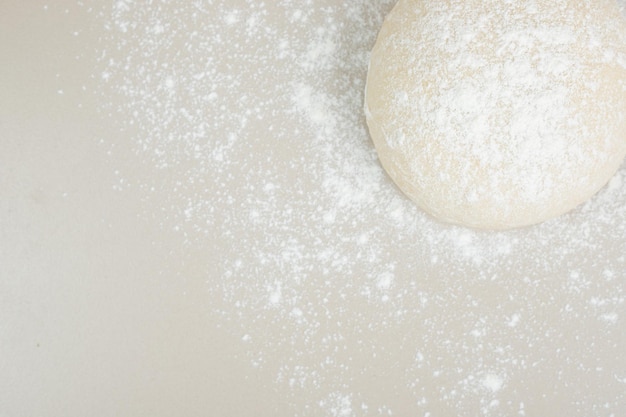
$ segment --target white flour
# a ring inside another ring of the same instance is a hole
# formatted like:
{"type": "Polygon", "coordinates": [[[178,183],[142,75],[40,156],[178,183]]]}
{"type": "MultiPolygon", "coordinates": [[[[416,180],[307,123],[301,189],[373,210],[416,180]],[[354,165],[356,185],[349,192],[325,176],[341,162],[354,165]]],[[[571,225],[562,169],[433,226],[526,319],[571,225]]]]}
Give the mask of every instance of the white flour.
{"type": "Polygon", "coordinates": [[[573,213],[529,229],[500,233],[483,233],[436,223],[422,213],[396,189],[379,164],[365,127],[362,104],[369,50],[392,1],[193,1],[119,0],[97,14],[109,34],[100,42],[100,68],[94,71],[102,90],[103,109],[132,137],[134,157],[154,170],[156,176],[133,181],[120,170],[118,188],[145,193],[148,214],[163,218],[163,229],[174,229],[185,236],[189,248],[216,246],[219,251],[219,273],[204,276],[212,298],[223,300],[216,312],[248,348],[250,362],[273,375],[296,415],[359,416],[396,415],[442,416],[451,415],[523,416],[533,403],[550,402],[551,398],[532,398],[533,381],[546,380],[555,397],[564,396],[573,402],[569,416],[618,415],[625,409],[626,362],[623,357],[626,304],[626,189],[623,185],[624,168],[601,194],[573,213]],[[154,193],[168,196],[167,205],[150,206],[154,193]],[[411,404],[398,402],[398,398],[411,398],[411,404]]]}

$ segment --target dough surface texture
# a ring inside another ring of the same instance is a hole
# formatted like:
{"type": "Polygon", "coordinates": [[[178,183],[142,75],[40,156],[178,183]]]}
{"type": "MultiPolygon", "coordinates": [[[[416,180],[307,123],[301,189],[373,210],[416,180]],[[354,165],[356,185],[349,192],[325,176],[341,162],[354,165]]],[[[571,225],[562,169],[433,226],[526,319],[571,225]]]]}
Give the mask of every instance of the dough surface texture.
{"type": "Polygon", "coordinates": [[[365,95],[365,111],[371,136],[383,166],[398,187],[425,211],[441,221],[482,229],[506,229],[535,224],[570,211],[599,191],[618,170],[626,154],[626,24],[614,0],[447,0],[400,0],[384,21],[371,55],[365,95]]]}

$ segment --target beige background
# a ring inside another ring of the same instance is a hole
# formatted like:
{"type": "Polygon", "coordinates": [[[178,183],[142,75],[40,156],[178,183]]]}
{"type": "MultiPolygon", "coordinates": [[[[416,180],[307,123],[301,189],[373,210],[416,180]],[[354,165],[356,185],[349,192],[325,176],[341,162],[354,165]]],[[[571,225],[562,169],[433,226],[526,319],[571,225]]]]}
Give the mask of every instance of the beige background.
{"type": "Polygon", "coordinates": [[[626,288],[626,188],[622,183],[625,169],[590,203],[552,222],[513,232],[485,233],[437,224],[414,208],[382,172],[367,134],[361,108],[368,52],[391,1],[221,1],[159,2],[123,0],[108,2],[2,0],[0,6],[0,416],[163,416],[250,415],[295,416],[621,416],[626,414],[626,288]]]}

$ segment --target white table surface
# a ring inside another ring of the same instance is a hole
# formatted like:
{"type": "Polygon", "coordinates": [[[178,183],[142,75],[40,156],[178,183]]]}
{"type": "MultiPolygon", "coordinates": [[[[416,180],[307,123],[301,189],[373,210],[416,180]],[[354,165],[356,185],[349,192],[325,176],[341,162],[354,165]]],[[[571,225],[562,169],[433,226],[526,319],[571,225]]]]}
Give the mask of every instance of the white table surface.
{"type": "Polygon", "coordinates": [[[438,224],[413,206],[390,181],[378,163],[362,114],[362,98],[369,50],[392,1],[283,0],[272,2],[234,0],[160,1],[3,1],[0,5],[0,331],[0,416],[482,416],[623,416],[626,412],[626,195],[625,168],[593,200],[573,212],[539,226],[501,233],[481,232],[438,224]]]}

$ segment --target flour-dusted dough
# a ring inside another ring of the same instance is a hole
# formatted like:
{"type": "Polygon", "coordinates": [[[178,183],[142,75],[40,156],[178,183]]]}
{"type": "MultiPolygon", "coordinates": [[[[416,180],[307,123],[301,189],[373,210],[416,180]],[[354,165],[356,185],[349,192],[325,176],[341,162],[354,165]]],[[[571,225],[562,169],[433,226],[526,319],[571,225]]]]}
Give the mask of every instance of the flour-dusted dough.
{"type": "Polygon", "coordinates": [[[383,24],[372,53],[366,88],[365,110],[371,135],[383,166],[402,191],[426,211],[440,220],[478,228],[503,229],[534,224],[569,211],[592,196],[615,174],[626,154],[626,26],[615,0],[400,0],[383,24]]]}

